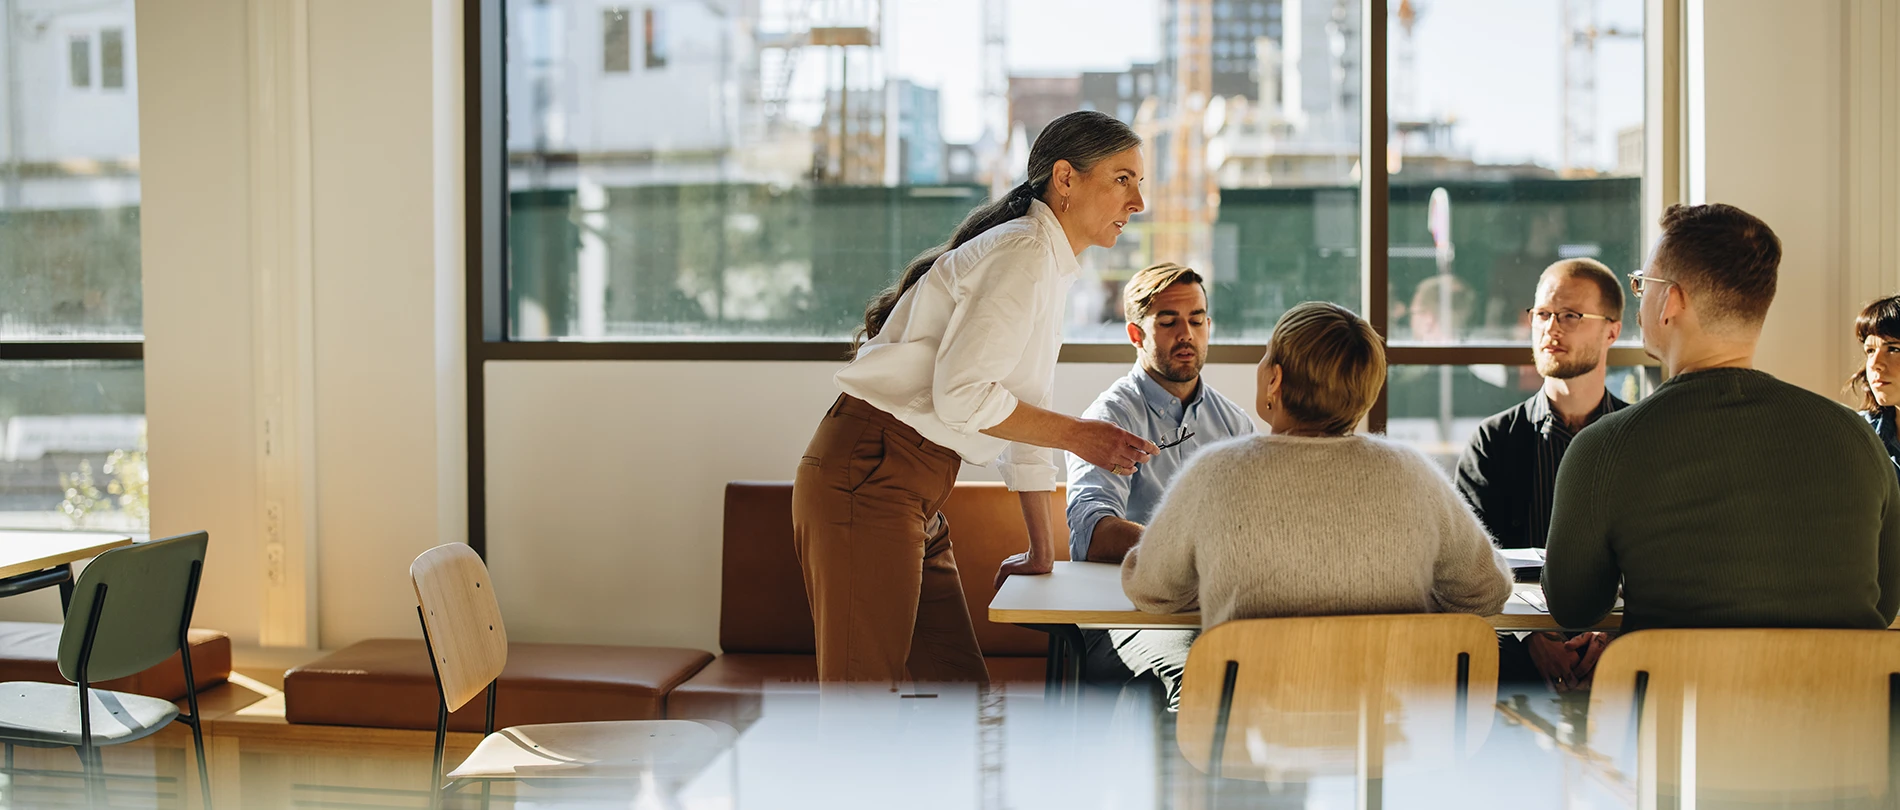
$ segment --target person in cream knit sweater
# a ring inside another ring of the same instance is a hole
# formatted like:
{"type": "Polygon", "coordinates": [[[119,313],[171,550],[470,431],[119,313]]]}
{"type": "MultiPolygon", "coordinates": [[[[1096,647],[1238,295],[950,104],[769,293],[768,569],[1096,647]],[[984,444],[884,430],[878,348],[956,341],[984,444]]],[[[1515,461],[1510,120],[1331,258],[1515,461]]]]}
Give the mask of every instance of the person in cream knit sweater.
{"type": "MultiPolygon", "coordinates": [[[[1437,612],[1497,613],[1512,592],[1508,566],[1441,469],[1419,452],[1395,441],[1351,432],[1371,407],[1385,378],[1385,359],[1377,332],[1352,312],[1332,304],[1306,302],[1281,318],[1260,364],[1256,407],[1271,433],[1213,444],[1198,453],[1171,485],[1138,544],[1124,559],[1121,572],[1125,594],[1144,612],[1167,613],[1199,608],[1206,628],[1234,619],[1311,615],[1437,612]]],[[[1159,673],[1168,687],[1170,706],[1178,703],[1180,666],[1159,673]]]]}

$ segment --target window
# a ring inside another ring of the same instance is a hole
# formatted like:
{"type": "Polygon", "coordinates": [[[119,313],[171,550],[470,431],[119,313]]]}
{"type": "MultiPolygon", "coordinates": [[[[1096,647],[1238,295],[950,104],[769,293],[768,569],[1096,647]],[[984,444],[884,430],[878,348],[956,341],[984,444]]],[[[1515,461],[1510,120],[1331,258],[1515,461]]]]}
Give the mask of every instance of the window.
{"type": "MultiPolygon", "coordinates": [[[[141,305],[137,101],[134,92],[73,96],[61,87],[93,87],[92,35],[42,36],[25,27],[8,27],[3,35],[10,58],[0,65],[0,84],[15,88],[13,124],[21,149],[0,166],[0,528],[90,528],[141,531],[147,523],[141,305]]],[[[98,86],[121,91],[135,86],[126,50],[133,20],[132,0],[118,0],[65,12],[49,5],[42,20],[53,31],[80,18],[99,26],[98,86]]]]}
{"type": "Polygon", "coordinates": [[[91,76],[91,41],[89,35],[78,35],[69,39],[69,54],[68,61],[71,86],[75,88],[90,88],[92,83],[91,76]]]}
{"type": "Polygon", "coordinates": [[[631,21],[629,12],[626,8],[603,9],[603,71],[609,73],[627,73],[631,71],[631,21]]]}
{"type": "Polygon", "coordinates": [[[125,65],[124,30],[115,28],[102,31],[100,37],[101,87],[108,89],[123,89],[125,85],[125,65]]]}
{"type": "MultiPolygon", "coordinates": [[[[1398,365],[1466,366],[1491,363],[1529,336],[1521,317],[1542,268],[1560,258],[1593,256],[1626,275],[1643,252],[1644,0],[1495,4],[1445,0],[1416,15],[1407,4],[1293,0],[1224,6],[1238,28],[1195,39],[1205,5],[1159,2],[1144,36],[1088,38],[995,67],[1005,79],[989,92],[967,75],[986,58],[978,0],[842,5],[816,18],[812,5],[771,0],[740,16],[720,4],[673,4],[602,11],[605,71],[620,69],[622,31],[638,30],[643,63],[667,72],[606,83],[565,67],[581,56],[565,48],[584,19],[578,0],[495,0],[510,40],[501,69],[506,106],[501,234],[483,330],[499,343],[745,344],[754,356],[786,356],[761,344],[807,345],[810,357],[832,357],[858,324],[865,301],[994,191],[1014,185],[1027,149],[1046,122],[1076,108],[1109,111],[1139,127],[1146,140],[1148,210],[1131,222],[1115,249],[1087,251],[1064,329],[1071,343],[1120,343],[1118,289],[1134,271],[1154,261],[1183,261],[1209,276],[1219,343],[1259,345],[1288,306],[1314,298],[1362,309],[1389,332],[1398,365]],[[1365,70],[1384,72],[1382,161],[1361,165],[1365,70]],[[1362,255],[1361,199],[1373,193],[1386,223],[1374,256],[1362,255]],[[895,45],[881,30],[932,30],[931,45],[895,45]],[[1376,26],[1385,51],[1368,65],[1361,47],[1376,26]],[[1253,36],[1260,25],[1276,38],[1280,19],[1296,20],[1283,43],[1253,36]]],[[[1056,2],[1008,19],[1009,39],[1034,39],[1044,16],[1074,11],[1056,2]]]]}
{"type": "MultiPolygon", "coordinates": [[[[1527,316],[1542,269],[1561,259],[1594,258],[1625,279],[1643,260],[1643,161],[1622,158],[1618,141],[1644,129],[1644,4],[1639,0],[1602,0],[1592,3],[1541,2],[1500,5],[1472,0],[1442,0],[1414,17],[1391,0],[1386,54],[1388,137],[1386,152],[1388,247],[1383,306],[1394,358],[1387,389],[1389,430],[1448,461],[1481,419],[1535,395],[1542,381],[1529,366],[1527,316]],[[1563,43],[1556,51],[1531,41],[1563,43]]],[[[1635,297],[1626,295],[1621,316],[1624,349],[1612,351],[1611,363],[1641,363],[1635,297]]],[[[1613,372],[1611,391],[1628,398],[1648,389],[1640,368],[1613,372]]]]}
{"type": "MultiPolygon", "coordinates": [[[[1046,122],[1088,106],[1140,127],[1148,140],[1148,212],[1135,218],[1115,249],[1088,251],[1065,326],[1070,340],[1120,342],[1119,289],[1137,269],[1159,260],[1184,261],[1213,277],[1220,337],[1227,342],[1259,341],[1286,307],[1311,294],[1359,303],[1353,166],[1358,154],[1358,109],[1332,101],[1359,77],[1334,68],[1329,48],[1311,48],[1306,107],[1291,112],[1228,100],[1259,98],[1261,77],[1242,60],[1215,60],[1210,47],[1185,47],[1157,32],[1182,29],[1187,7],[1155,3],[1156,23],[1137,36],[1083,37],[1024,66],[999,65],[1006,80],[999,96],[986,96],[966,68],[983,60],[980,1],[838,4],[828,10],[793,2],[762,2],[756,18],[726,13],[724,4],[682,3],[636,9],[644,61],[666,75],[640,73],[607,83],[569,66],[593,56],[566,50],[562,43],[587,41],[579,3],[506,0],[496,7],[506,19],[506,253],[492,329],[503,342],[798,342],[834,346],[850,338],[868,301],[911,257],[937,244],[994,188],[1013,186],[1029,146],[1046,122]],[[1277,124],[1300,120],[1298,172],[1268,172],[1277,124]],[[884,29],[943,31],[901,53],[883,44],[884,29]],[[1212,93],[1232,112],[1216,128],[1191,108],[1212,93]],[[1198,59],[1201,67],[1192,83],[1175,76],[1198,59]],[[1289,227],[1307,236],[1292,243],[1273,235],[1289,227]],[[1267,187],[1290,196],[1247,198],[1267,187]],[[1255,244],[1293,253],[1254,254],[1255,244]]],[[[604,11],[607,71],[615,70],[618,10],[604,11]]],[[[1011,17],[1011,38],[1034,39],[1045,20],[1011,17]]],[[[1055,4],[1037,14],[1064,17],[1084,6],[1055,4]]],[[[1221,49],[1252,52],[1251,40],[1222,40],[1221,49]]]]}
{"type": "Polygon", "coordinates": [[[655,69],[667,67],[668,61],[667,32],[663,26],[667,15],[661,9],[649,8],[644,11],[645,33],[644,48],[646,69],[655,69]]]}

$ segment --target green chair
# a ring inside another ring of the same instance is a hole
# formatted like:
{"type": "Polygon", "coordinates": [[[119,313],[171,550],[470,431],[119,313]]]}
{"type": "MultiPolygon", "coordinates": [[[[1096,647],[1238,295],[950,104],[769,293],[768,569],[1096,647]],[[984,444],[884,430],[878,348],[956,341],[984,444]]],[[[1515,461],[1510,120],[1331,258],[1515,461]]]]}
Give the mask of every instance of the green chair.
{"type": "Polygon", "coordinates": [[[0,683],[0,742],[4,742],[7,772],[12,772],[14,745],[41,748],[73,747],[80,758],[91,804],[100,805],[105,772],[98,748],[140,740],[178,719],[192,728],[205,807],[210,808],[210,787],[189,646],[186,641],[209,535],[199,532],[110,550],[93,560],[82,572],[62,631],[58,660],[61,674],[77,686],[30,682],[0,683]],[[171,701],[90,687],[92,683],[129,676],[165,662],[175,653],[182,656],[190,715],[184,716],[171,701]]]}

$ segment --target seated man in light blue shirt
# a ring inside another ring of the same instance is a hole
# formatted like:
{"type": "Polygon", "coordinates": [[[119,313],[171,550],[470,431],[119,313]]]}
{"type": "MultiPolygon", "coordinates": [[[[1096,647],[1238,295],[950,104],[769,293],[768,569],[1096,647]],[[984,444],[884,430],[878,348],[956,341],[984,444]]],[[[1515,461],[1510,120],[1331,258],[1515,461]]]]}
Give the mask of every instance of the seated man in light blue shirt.
{"type": "MultiPolygon", "coordinates": [[[[1256,431],[1247,413],[1199,379],[1211,338],[1212,323],[1202,277],[1193,270],[1167,262],[1141,270],[1125,286],[1122,299],[1129,340],[1138,348],[1137,366],[1100,395],[1082,416],[1108,421],[1164,447],[1187,434],[1186,440],[1162,450],[1130,475],[1118,475],[1070,455],[1068,463],[1067,506],[1071,560],[1118,563],[1136,543],[1171,481],[1199,447],[1256,431]]],[[[1120,687],[1160,667],[1180,667],[1197,632],[1184,630],[1084,631],[1085,674],[1090,682],[1120,687]]],[[[1180,683],[1180,677],[1162,681],[1180,683]]]]}

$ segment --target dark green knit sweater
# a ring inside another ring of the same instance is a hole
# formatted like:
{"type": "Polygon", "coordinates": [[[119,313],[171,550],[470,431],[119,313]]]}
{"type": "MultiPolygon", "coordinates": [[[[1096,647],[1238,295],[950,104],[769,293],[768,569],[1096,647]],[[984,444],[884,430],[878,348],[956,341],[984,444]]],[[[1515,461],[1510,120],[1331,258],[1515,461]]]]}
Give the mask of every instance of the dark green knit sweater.
{"type": "Polygon", "coordinates": [[[1676,376],[1641,402],[1603,418],[1577,436],[1562,462],[1556,482],[1543,585],[1552,618],[1566,627],[1586,627],[1601,619],[1613,605],[1620,579],[1625,600],[1624,630],[1665,627],[1759,627],[1886,628],[1900,608],[1900,483],[1880,443],[1861,416],[1836,403],[1752,369],[1714,369],[1676,376]]]}

